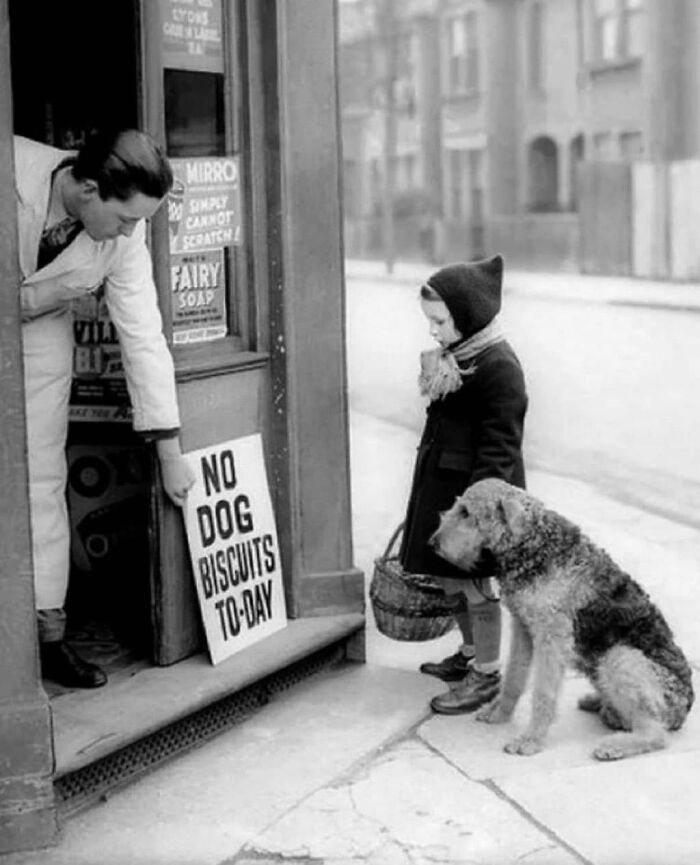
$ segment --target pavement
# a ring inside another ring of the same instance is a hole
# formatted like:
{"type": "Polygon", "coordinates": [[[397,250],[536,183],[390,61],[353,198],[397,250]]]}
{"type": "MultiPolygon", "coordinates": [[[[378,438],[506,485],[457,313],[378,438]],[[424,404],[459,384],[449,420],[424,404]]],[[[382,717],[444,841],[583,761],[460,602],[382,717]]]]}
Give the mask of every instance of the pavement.
{"type": "MultiPolygon", "coordinates": [[[[700,311],[700,283],[668,281],[604,275],[589,275],[570,271],[548,272],[511,269],[506,263],[504,289],[521,295],[575,303],[602,303],[695,311],[700,311]]],[[[346,261],[346,277],[352,279],[386,280],[399,283],[404,282],[417,288],[439,266],[418,262],[396,262],[389,274],[384,262],[373,260],[351,259],[346,261]]]]}
{"type": "MultiPolygon", "coordinates": [[[[526,696],[511,723],[498,728],[480,724],[471,716],[433,716],[427,702],[446,686],[417,672],[419,662],[453,652],[458,642],[455,632],[428,643],[398,643],[378,633],[368,609],[367,664],[350,664],[315,676],[276,697],[251,718],[65,823],[61,845],[48,851],[0,857],[1,865],[354,865],[575,865],[698,865],[700,861],[700,713],[696,708],[665,750],[619,762],[597,763],[590,754],[604,731],[597,717],[576,710],[576,698],[587,689],[580,676],[567,675],[558,716],[543,752],[531,757],[510,756],[502,746],[524,722],[529,704],[526,696]]],[[[644,585],[665,614],[696,673],[700,668],[700,630],[695,622],[700,605],[700,531],[610,497],[593,483],[531,470],[528,477],[531,491],[576,522],[644,585]]],[[[355,562],[368,573],[402,515],[416,443],[416,432],[352,411],[350,420],[355,562]]],[[[597,286],[587,276],[559,276],[569,301],[691,304],[692,287],[606,279],[597,286]]],[[[552,291],[553,280],[512,273],[509,290],[552,291]]],[[[414,282],[422,277],[420,266],[402,265],[392,278],[414,282]]],[[[370,264],[348,262],[347,277],[369,275],[370,264]]]]}

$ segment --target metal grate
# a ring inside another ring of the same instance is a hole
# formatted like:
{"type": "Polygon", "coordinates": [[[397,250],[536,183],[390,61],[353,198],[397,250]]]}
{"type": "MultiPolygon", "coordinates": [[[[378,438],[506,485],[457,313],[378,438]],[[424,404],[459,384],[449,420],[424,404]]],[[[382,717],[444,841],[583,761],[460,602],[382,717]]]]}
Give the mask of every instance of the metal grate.
{"type": "Polygon", "coordinates": [[[296,684],[342,661],[345,657],[344,644],[335,644],[319,651],[164,728],[98,761],[57,779],[54,784],[57,806],[62,817],[68,817],[106,797],[120,787],[175,756],[200,745],[249,717],[274,696],[292,687],[296,684]]]}

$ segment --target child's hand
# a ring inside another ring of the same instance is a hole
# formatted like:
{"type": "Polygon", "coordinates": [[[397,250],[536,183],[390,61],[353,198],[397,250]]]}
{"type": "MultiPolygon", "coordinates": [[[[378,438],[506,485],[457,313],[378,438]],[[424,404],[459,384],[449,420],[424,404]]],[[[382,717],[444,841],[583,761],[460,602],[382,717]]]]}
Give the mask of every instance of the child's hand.
{"type": "Polygon", "coordinates": [[[182,507],[189,491],[195,481],[195,474],[189,463],[182,454],[176,440],[170,439],[156,442],[161,469],[163,486],[166,493],[176,506],[182,507]]]}

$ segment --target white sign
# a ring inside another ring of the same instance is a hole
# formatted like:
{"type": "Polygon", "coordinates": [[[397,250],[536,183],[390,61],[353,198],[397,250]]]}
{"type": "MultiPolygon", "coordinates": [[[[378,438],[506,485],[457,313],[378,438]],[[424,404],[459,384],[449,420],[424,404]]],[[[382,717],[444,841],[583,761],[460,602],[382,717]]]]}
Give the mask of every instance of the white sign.
{"type": "Polygon", "coordinates": [[[286,626],[286,616],[279,551],[274,516],[266,477],[261,436],[256,434],[185,454],[196,474],[197,481],[187,496],[184,514],[195,582],[212,663],[216,663],[286,626]]]}

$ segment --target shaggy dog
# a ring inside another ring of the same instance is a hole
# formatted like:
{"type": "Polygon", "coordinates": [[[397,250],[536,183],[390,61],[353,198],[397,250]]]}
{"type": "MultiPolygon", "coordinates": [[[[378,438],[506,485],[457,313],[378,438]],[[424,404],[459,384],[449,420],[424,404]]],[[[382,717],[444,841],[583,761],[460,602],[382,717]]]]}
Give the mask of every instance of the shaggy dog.
{"type": "Polygon", "coordinates": [[[679,730],[694,700],[690,668],[667,623],[643,589],[575,526],[532,496],[500,480],[490,479],[474,483],[443,516],[430,542],[435,552],[467,572],[483,557],[491,559],[501,590],[501,597],[512,616],[512,644],[499,696],[477,713],[477,719],[493,724],[508,721],[525,687],[530,666],[535,668],[531,716],[526,732],[504,747],[508,753],[530,755],[540,751],[554,717],[559,690],[568,662],[587,675],[595,690],[579,702],[580,708],[599,712],[602,720],[617,732],[604,738],[593,753],[599,760],[614,760],[662,748],[665,744],[665,730],[679,730]]]}

